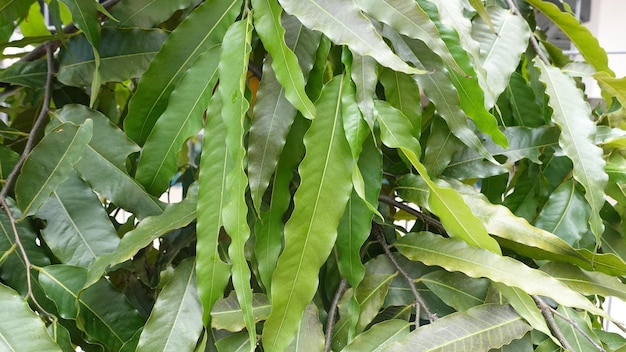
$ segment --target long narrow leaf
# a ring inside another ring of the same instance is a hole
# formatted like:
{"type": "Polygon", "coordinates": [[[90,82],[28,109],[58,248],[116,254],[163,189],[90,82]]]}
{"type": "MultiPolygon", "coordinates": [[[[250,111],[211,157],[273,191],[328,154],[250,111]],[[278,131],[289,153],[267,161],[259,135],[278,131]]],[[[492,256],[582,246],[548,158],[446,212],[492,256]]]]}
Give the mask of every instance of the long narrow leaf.
{"type": "Polygon", "coordinates": [[[200,55],[209,48],[221,42],[228,26],[232,23],[239,12],[242,0],[218,0],[203,3],[182,23],[170,35],[160,51],[156,55],[140,81],[136,91],[129,103],[128,114],[124,121],[125,132],[139,144],[143,144],[148,137],[158,118],[165,110],[172,92],[187,70],[200,55]]]}
{"type": "Polygon", "coordinates": [[[338,45],[347,45],[353,51],[361,55],[371,56],[382,65],[399,71],[411,74],[422,74],[426,71],[413,68],[393,53],[368,19],[363,15],[352,1],[337,2],[332,0],[278,0],[287,12],[297,17],[305,26],[323,33],[338,45]]]}
{"type": "MultiPolygon", "coordinates": [[[[223,105],[221,113],[226,129],[226,143],[228,151],[228,156],[233,162],[233,167],[228,174],[226,180],[226,187],[228,191],[228,198],[223,210],[222,216],[224,228],[232,240],[228,250],[229,256],[233,266],[232,277],[233,284],[242,309],[244,318],[250,341],[256,341],[256,334],[254,316],[252,309],[252,291],[250,283],[250,271],[245,254],[245,245],[250,235],[250,229],[247,220],[246,192],[248,185],[248,179],[245,173],[245,157],[244,136],[246,132],[246,114],[249,107],[249,103],[244,96],[249,56],[251,51],[252,17],[236,22],[226,32],[219,65],[219,73],[220,83],[218,89],[223,105]]],[[[254,344],[250,344],[250,350],[254,352],[254,344]]]]}
{"type": "Polygon", "coordinates": [[[599,246],[604,227],[603,222],[599,214],[604,204],[604,189],[608,180],[608,176],[604,170],[605,166],[602,149],[593,143],[596,127],[591,120],[591,108],[582,96],[582,92],[577,88],[574,80],[567,76],[558,69],[547,65],[540,61],[534,62],[541,71],[541,79],[546,85],[546,93],[549,97],[549,105],[554,109],[553,120],[560,126],[562,131],[559,139],[559,143],[565,153],[572,161],[574,165],[573,175],[576,180],[582,184],[586,191],[585,198],[591,207],[591,215],[589,219],[589,224],[599,246]]]}
{"type": "Polygon", "coordinates": [[[299,169],[301,179],[301,183],[294,197],[295,207],[292,215],[285,227],[285,248],[279,259],[272,280],[272,291],[284,293],[279,295],[272,295],[272,311],[264,327],[263,342],[266,349],[281,350],[287,346],[295,334],[305,308],[314,296],[318,284],[317,273],[331,251],[336,238],[338,224],[349,196],[351,187],[352,159],[349,146],[345,138],[341,116],[341,77],[334,79],[326,85],[316,105],[318,115],[305,135],[306,154],[299,169]]]}
{"type": "Polygon", "coordinates": [[[193,258],[187,258],[176,267],[172,277],[160,293],[142,332],[137,347],[137,351],[190,351],[195,347],[202,330],[201,307],[197,292],[193,258]]]}
{"type": "Polygon", "coordinates": [[[82,125],[78,126],[71,123],[64,123],[47,134],[33,150],[24,163],[20,175],[17,180],[15,193],[17,204],[22,211],[22,217],[33,215],[59,185],[70,175],[73,165],[83,156],[83,152],[92,137],[93,125],[92,120],[86,120],[82,125]]]}
{"type": "Polygon", "coordinates": [[[220,53],[220,45],[215,45],[202,54],[193,64],[181,80],[171,95],[171,99],[166,110],[155,124],[144,145],[140,160],[137,166],[136,178],[151,194],[160,195],[168,188],[170,179],[174,176],[177,170],[177,155],[186,140],[193,135],[197,134],[202,127],[203,112],[207,108],[209,100],[217,79],[217,69],[220,53]]]}
{"type": "Polygon", "coordinates": [[[410,325],[409,322],[397,319],[392,319],[374,325],[366,331],[360,334],[348,345],[341,351],[348,352],[381,352],[385,350],[389,344],[401,339],[408,334],[410,325]]]}
{"type": "Polygon", "coordinates": [[[169,18],[174,14],[176,10],[185,8],[193,4],[194,0],[133,0],[135,1],[122,2],[118,3],[111,11],[111,15],[116,19],[115,25],[121,27],[137,27],[150,28],[161,23],[169,18]]]}
{"type": "Polygon", "coordinates": [[[226,189],[226,178],[229,172],[229,160],[225,140],[221,138],[211,138],[215,135],[225,135],[226,131],[223,121],[219,113],[222,105],[219,96],[215,94],[207,111],[207,118],[203,140],[202,153],[199,169],[198,192],[196,262],[196,269],[198,293],[203,307],[203,321],[205,326],[209,326],[211,308],[218,298],[222,296],[231,272],[231,267],[220,259],[218,248],[220,231],[222,226],[222,219],[221,215],[227,198],[226,189]]]}

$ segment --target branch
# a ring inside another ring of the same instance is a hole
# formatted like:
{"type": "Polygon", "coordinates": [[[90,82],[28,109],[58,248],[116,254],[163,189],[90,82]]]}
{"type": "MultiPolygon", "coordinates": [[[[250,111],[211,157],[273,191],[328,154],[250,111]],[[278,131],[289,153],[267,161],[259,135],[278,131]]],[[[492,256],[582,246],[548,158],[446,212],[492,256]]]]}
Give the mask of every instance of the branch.
{"type": "Polygon", "coordinates": [[[428,318],[431,323],[437,319],[437,316],[430,311],[425,302],[417,290],[414,283],[414,279],[410,277],[406,271],[402,268],[393,255],[383,235],[382,230],[378,224],[374,224],[373,229],[375,233],[377,241],[379,242],[385,253],[391,262],[408,284],[410,289],[413,294],[415,299],[415,303],[417,320],[417,324],[419,327],[419,320],[420,306],[428,317],[428,318]]]}
{"type": "MultiPolygon", "coordinates": [[[[539,43],[534,35],[535,34],[531,34],[530,39],[531,44],[533,47],[537,55],[545,64],[550,65],[550,61],[549,60],[543,53],[539,44],[539,43]]],[[[507,4],[512,12],[516,15],[521,16],[521,15],[517,7],[513,1],[514,0],[506,0],[507,4]]]]}
{"type": "Polygon", "coordinates": [[[396,201],[393,197],[386,195],[379,195],[378,199],[379,201],[395,207],[404,211],[418,218],[422,222],[427,225],[432,226],[436,229],[439,234],[445,234],[446,231],[442,224],[437,220],[432,218],[417,210],[404,203],[396,201]]]}
{"type": "Polygon", "coordinates": [[[337,309],[339,301],[341,297],[347,288],[347,280],[343,277],[338,287],[330,307],[328,315],[327,322],[325,341],[325,345],[324,352],[331,352],[332,336],[335,323],[337,309]]]}

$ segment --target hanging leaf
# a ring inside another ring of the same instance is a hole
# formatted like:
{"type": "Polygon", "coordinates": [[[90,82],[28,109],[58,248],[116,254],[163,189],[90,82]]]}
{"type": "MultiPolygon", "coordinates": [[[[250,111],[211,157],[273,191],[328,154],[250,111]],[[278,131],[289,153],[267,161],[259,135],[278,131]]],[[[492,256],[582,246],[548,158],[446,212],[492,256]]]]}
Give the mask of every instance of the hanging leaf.
{"type": "Polygon", "coordinates": [[[40,208],[36,216],[46,221],[46,226],[42,231],[42,235],[49,248],[61,262],[65,264],[87,267],[99,256],[113,252],[119,243],[117,233],[110,221],[106,212],[97,196],[86,183],[79,178],[76,174],[72,173],[68,179],[62,183],[46,202],[40,208]]]}
{"type": "Polygon", "coordinates": [[[22,218],[35,214],[38,209],[54,191],[70,174],[73,166],[83,155],[84,148],[92,137],[93,125],[92,120],[87,120],[79,126],[69,123],[65,123],[57,127],[46,135],[33,150],[25,161],[17,180],[15,192],[17,204],[22,211],[22,218]]]}
{"type": "Polygon", "coordinates": [[[94,54],[100,43],[100,27],[98,17],[98,6],[96,2],[89,0],[60,0],[71,12],[73,21],[78,28],[83,31],[83,32],[93,47],[94,54]]]}
{"type": "Polygon", "coordinates": [[[215,135],[226,135],[226,130],[222,119],[218,112],[221,110],[221,101],[218,95],[214,95],[206,114],[205,134],[203,139],[202,154],[199,168],[197,216],[196,272],[198,292],[203,308],[203,321],[205,326],[209,326],[211,308],[217,299],[222,297],[231,273],[231,266],[225,263],[220,259],[219,248],[219,237],[222,224],[222,213],[226,200],[226,179],[230,165],[225,140],[221,138],[211,138],[215,135]]]}
{"type": "Polygon", "coordinates": [[[358,54],[352,53],[352,66],[351,77],[356,89],[357,103],[362,114],[370,129],[373,129],[374,123],[374,112],[373,99],[378,81],[378,64],[374,59],[368,56],[363,56],[358,54]]]}
{"type": "Polygon", "coordinates": [[[202,54],[193,64],[181,80],[171,95],[171,100],[166,110],[156,122],[144,145],[140,159],[137,167],[136,178],[152,195],[160,195],[169,187],[170,181],[177,172],[177,156],[186,140],[197,133],[202,127],[203,112],[207,108],[210,97],[217,80],[217,69],[220,53],[220,46],[214,46],[202,54]]]}
{"type": "Polygon", "coordinates": [[[165,21],[173,15],[177,10],[186,8],[194,4],[193,0],[136,0],[127,2],[121,2],[111,9],[111,14],[117,21],[112,24],[121,27],[135,27],[148,28],[153,27],[165,21]]]}
{"type": "MultiPolygon", "coordinates": [[[[243,312],[244,321],[249,334],[249,341],[256,341],[256,335],[254,317],[252,309],[252,290],[250,282],[251,273],[245,254],[245,245],[250,235],[250,230],[247,219],[246,191],[248,187],[248,180],[245,170],[245,156],[246,152],[243,138],[246,133],[246,114],[249,107],[249,103],[244,96],[249,57],[251,51],[252,17],[249,16],[246,20],[241,20],[233,24],[225,34],[219,66],[219,83],[218,91],[223,105],[220,113],[226,128],[226,143],[229,157],[233,163],[233,167],[229,172],[226,178],[226,187],[228,194],[228,198],[223,210],[222,217],[224,228],[230,237],[231,241],[228,250],[229,257],[232,262],[232,281],[243,312]]],[[[255,350],[252,343],[249,350],[255,350]]]]}
{"type": "Polygon", "coordinates": [[[325,340],[321,322],[319,321],[318,310],[315,304],[311,303],[306,307],[302,321],[298,330],[298,333],[295,338],[285,351],[302,352],[314,352],[323,351],[325,340]]]}
{"type": "Polygon", "coordinates": [[[586,191],[585,197],[591,208],[591,215],[589,219],[591,230],[595,236],[597,245],[600,246],[600,238],[605,229],[599,214],[604,202],[604,189],[608,180],[608,176],[604,170],[605,164],[602,149],[592,143],[596,128],[590,118],[591,114],[590,105],[582,98],[582,93],[576,86],[574,81],[556,68],[547,66],[542,61],[535,61],[535,65],[541,70],[541,80],[546,86],[546,93],[549,97],[549,103],[554,112],[553,119],[561,128],[559,143],[564,152],[572,161],[574,165],[573,175],[576,180],[582,184],[586,191]]]}
{"type": "Polygon", "coordinates": [[[84,123],[88,118],[94,121],[94,135],[84,151],[84,155],[74,167],[80,175],[95,191],[108,199],[118,206],[133,213],[140,219],[149,216],[161,214],[163,207],[162,203],[150,196],[126,171],[126,160],[129,154],[139,151],[138,147],[117,127],[112,124],[109,119],[99,112],[80,105],[68,104],[53,114],[54,119],[49,126],[55,126],[63,122],[84,123]]]}
{"type": "MultiPolygon", "coordinates": [[[[245,327],[242,310],[237,297],[233,290],[226,298],[219,298],[212,308],[211,315],[211,326],[216,329],[222,329],[234,332],[242,331],[245,327]]],[[[265,295],[256,292],[253,296],[252,302],[255,321],[262,321],[268,318],[271,307],[269,300],[265,295]]]]}
{"type": "Polygon", "coordinates": [[[304,138],[306,154],[299,168],[301,183],[294,197],[295,206],[293,213],[285,226],[285,248],[278,261],[272,280],[272,291],[288,293],[272,296],[272,311],[264,326],[263,342],[266,349],[283,349],[289,344],[295,334],[305,308],[314,296],[318,284],[317,273],[331,251],[336,238],[336,230],[350,193],[351,185],[352,159],[349,146],[344,135],[340,107],[342,79],[338,77],[330,81],[325,87],[316,105],[317,116],[304,138]]]}
{"type": "Polygon", "coordinates": [[[156,302],[142,332],[137,347],[137,351],[190,351],[195,347],[202,331],[201,306],[197,292],[193,258],[187,258],[176,267],[172,277],[159,294],[156,302]]]}
{"type": "Polygon", "coordinates": [[[427,72],[410,66],[392,52],[371,23],[359,10],[352,1],[338,3],[331,0],[278,0],[285,10],[296,17],[307,27],[321,32],[338,45],[347,45],[352,51],[361,55],[371,56],[382,65],[398,71],[410,74],[423,74],[427,72]]]}
{"type": "Polygon", "coordinates": [[[16,291],[0,283],[0,306],[5,316],[11,319],[0,319],[0,349],[8,351],[41,351],[60,352],[61,348],[51,339],[40,317],[35,314],[16,291]]]}
{"type": "MultiPolygon", "coordinates": [[[[141,76],[154,56],[160,49],[167,36],[165,32],[158,30],[143,30],[135,28],[131,29],[103,28],[101,35],[100,46],[98,47],[100,59],[99,73],[102,82],[117,81],[124,81],[141,76]]],[[[76,36],[69,39],[64,47],[59,53],[59,71],[57,77],[64,84],[74,86],[90,86],[96,65],[92,46],[84,36],[76,36]]]]}
{"type": "Polygon", "coordinates": [[[228,26],[234,22],[241,5],[241,0],[219,0],[203,3],[182,23],[172,32],[159,52],[155,56],[147,70],[141,79],[134,94],[129,103],[128,114],[124,121],[125,133],[135,141],[141,145],[145,142],[160,115],[166,110],[170,95],[187,70],[202,53],[221,42],[228,26]]]}
{"type": "Polygon", "coordinates": [[[368,275],[361,281],[354,291],[354,295],[360,309],[360,313],[356,327],[356,332],[358,333],[362,332],[365,328],[376,316],[382,307],[391,283],[398,273],[396,272],[390,275],[382,275],[378,274],[368,275]]]}
{"type": "Polygon", "coordinates": [[[527,48],[530,35],[530,30],[526,21],[522,18],[513,14],[510,10],[505,10],[498,7],[489,7],[488,14],[494,26],[491,26],[481,18],[475,19],[472,28],[472,35],[475,40],[480,43],[480,53],[482,60],[482,65],[487,73],[486,80],[487,86],[490,87],[495,100],[506,89],[510,76],[516,69],[519,63],[520,58],[527,48]],[[495,32],[492,30],[495,26],[495,32]]]}
{"type": "Polygon", "coordinates": [[[467,350],[486,351],[504,346],[526,334],[531,328],[509,305],[503,305],[487,304],[475,307],[467,311],[453,314],[439,319],[435,322],[419,328],[387,347],[387,351],[397,351],[416,350],[427,351],[442,350],[449,351],[462,349],[467,350]]]}
{"type": "Polygon", "coordinates": [[[392,319],[374,325],[366,331],[360,334],[348,345],[341,351],[348,352],[380,352],[385,351],[390,344],[401,339],[406,336],[409,332],[410,323],[404,320],[392,319]]]}
{"type": "Polygon", "coordinates": [[[578,291],[585,295],[600,295],[606,297],[612,296],[620,298],[622,300],[626,300],[626,291],[624,285],[620,280],[613,276],[598,272],[592,272],[584,270],[579,267],[570,264],[562,263],[553,262],[543,265],[540,269],[564,283],[574,290],[578,291]]]}
{"type": "Polygon", "coordinates": [[[471,277],[486,277],[496,282],[519,288],[530,294],[549,297],[561,304],[586,310],[594,314],[606,316],[606,313],[599,309],[579,293],[570,289],[562,283],[548,275],[536,269],[532,269],[524,264],[509,257],[503,257],[483,249],[469,246],[466,242],[452,239],[448,239],[426,232],[410,234],[398,240],[394,245],[403,255],[412,260],[418,260],[427,265],[438,265],[449,271],[459,271],[471,277]]]}

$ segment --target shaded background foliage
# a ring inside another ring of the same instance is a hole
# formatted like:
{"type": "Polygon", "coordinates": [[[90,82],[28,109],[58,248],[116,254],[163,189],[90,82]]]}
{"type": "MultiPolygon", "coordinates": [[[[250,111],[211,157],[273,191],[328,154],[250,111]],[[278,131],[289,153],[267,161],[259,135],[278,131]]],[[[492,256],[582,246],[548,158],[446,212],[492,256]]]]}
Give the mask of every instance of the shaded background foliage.
{"type": "Polygon", "coordinates": [[[0,0],[0,49],[29,47],[21,54],[2,54],[11,64],[0,71],[0,110],[7,116],[1,125],[0,262],[0,350],[30,351],[286,351],[464,350],[479,351],[620,351],[626,349],[626,338],[602,329],[609,316],[600,307],[606,296],[626,299],[626,248],[623,233],[625,167],[623,122],[626,85],[609,69],[606,53],[566,7],[539,0],[251,0],[107,0],[47,0],[50,29],[34,0],[0,0]],[[537,29],[536,16],[540,13],[558,26],[579,50],[584,60],[572,62],[537,29]],[[584,95],[583,78],[596,80],[603,90],[603,101],[591,108],[584,95]],[[183,192],[180,202],[164,202],[174,189],[183,192]]]}

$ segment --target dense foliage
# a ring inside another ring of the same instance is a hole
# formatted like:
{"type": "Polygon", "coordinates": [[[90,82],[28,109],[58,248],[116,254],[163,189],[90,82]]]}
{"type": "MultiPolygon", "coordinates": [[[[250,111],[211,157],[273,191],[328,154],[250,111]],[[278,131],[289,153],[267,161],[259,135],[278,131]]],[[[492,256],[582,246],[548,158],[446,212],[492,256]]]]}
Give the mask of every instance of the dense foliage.
{"type": "Polygon", "coordinates": [[[606,53],[566,7],[539,0],[111,0],[46,0],[51,26],[46,26],[39,1],[0,0],[0,44],[7,67],[0,70],[0,110],[7,118],[0,126],[0,206],[0,351],[242,351],[490,351],[626,351],[626,338],[603,329],[610,318],[601,306],[607,296],[626,299],[626,248],[623,217],[626,209],[625,115],[626,81],[610,71],[606,53]],[[581,54],[575,62],[546,40],[535,20],[543,15],[563,30],[581,54]],[[597,81],[604,98],[590,106],[584,93],[584,84],[597,81]],[[183,190],[182,202],[164,202],[172,190],[183,190]]]}

